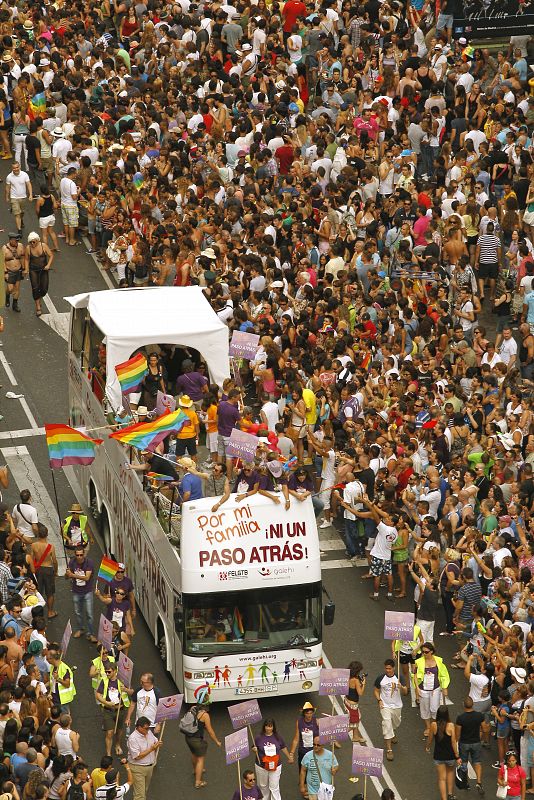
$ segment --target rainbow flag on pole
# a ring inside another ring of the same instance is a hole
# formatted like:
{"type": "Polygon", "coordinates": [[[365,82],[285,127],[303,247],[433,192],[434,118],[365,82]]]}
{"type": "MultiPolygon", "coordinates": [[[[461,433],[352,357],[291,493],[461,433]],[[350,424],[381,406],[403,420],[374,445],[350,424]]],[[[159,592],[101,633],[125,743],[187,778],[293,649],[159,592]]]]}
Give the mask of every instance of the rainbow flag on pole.
{"type": "Polygon", "coordinates": [[[98,573],[98,578],[103,580],[109,583],[113,580],[119,567],[119,564],[106,556],[104,556],[101,562],[98,573]]]}
{"type": "Polygon", "coordinates": [[[109,434],[109,438],[122,442],[124,444],[133,446],[140,450],[147,449],[157,439],[160,443],[170,432],[179,432],[184,425],[189,421],[189,417],[179,409],[173,412],[167,412],[153,421],[134,424],[109,434]]]}
{"type": "Polygon", "coordinates": [[[94,439],[69,426],[61,424],[45,425],[45,434],[49,453],[50,467],[55,470],[67,466],[85,466],[91,464],[95,458],[96,445],[102,444],[103,439],[94,439]]]}
{"type": "Polygon", "coordinates": [[[148,371],[147,360],[143,354],[139,353],[127,361],[120,364],[116,365],[115,369],[121,388],[123,394],[128,393],[135,390],[141,383],[148,371]]]}
{"type": "Polygon", "coordinates": [[[33,96],[30,100],[28,106],[28,116],[33,120],[39,116],[44,116],[46,111],[46,100],[45,93],[41,92],[33,96]]]}
{"type": "Polygon", "coordinates": [[[147,477],[154,481],[170,482],[174,480],[172,476],[164,474],[153,472],[148,472],[147,477]]]}

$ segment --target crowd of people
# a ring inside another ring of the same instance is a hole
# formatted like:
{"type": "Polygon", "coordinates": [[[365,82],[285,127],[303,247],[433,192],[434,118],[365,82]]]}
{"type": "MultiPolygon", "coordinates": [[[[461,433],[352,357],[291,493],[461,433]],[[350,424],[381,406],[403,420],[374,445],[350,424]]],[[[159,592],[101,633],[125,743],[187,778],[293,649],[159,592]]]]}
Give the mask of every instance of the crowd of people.
{"type": "MultiPolygon", "coordinates": [[[[406,607],[413,592],[417,622],[412,642],[397,641],[374,683],[387,761],[393,760],[404,694],[420,709],[427,751],[433,750],[442,800],[468,784],[468,761],[475,770],[478,793],[483,794],[481,753],[496,737],[494,766],[502,797],[524,800],[534,769],[534,419],[534,164],[532,156],[534,97],[529,94],[531,39],[527,31],[495,50],[452,37],[459,0],[442,0],[439,16],[426,0],[175,2],[107,0],[97,4],[57,0],[51,5],[5,3],[0,9],[0,146],[10,171],[3,183],[14,225],[3,248],[7,307],[18,313],[22,279],[29,275],[38,317],[56,253],[87,250],[121,287],[199,285],[228,330],[260,335],[256,358],[233,363],[233,377],[222,387],[213,386],[197,352],[161,345],[149,353],[149,372],[131,405],[138,420],[153,416],[159,392],[173,394],[189,422],[133,468],[171,476],[184,502],[212,494],[216,510],[231,494],[263,493],[287,507],[311,496],[320,529],[342,529],[347,556],[371,583],[370,599],[406,607]],[[255,463],[236,464],[226,453],[233,428],[257,433],[261,441],[255,463]],[[469,686],[463,712],[451,718],[446,701],[451,669],[461,670],[469,686]],[[456,637],[457,653],[447,661],[436,653],[435,622],[440,637],[456,637]]],[[[96,585],[90,528],[80,506],[72,506],[62,529],[76,622],[74,637],[97,643],[92,601],[96,595],[113,627],[113,651],[93,659],[91,676],[104,731],[103,761],[90,775],[69,710],[75,694],[75,674],[46,630],[56,612],[57,557],[27,490],[11,513],[3,507],[0,525],[0,595],[6,609],[0,625],[0,730],[3,740],[0,786],[10,799],[115,800],[133,787],[135,800],[145,800],[160,743],[154,717],[159,692],[148,672],[134,693],[117,676],[117,654],[132,647],[136,612],[134,589],[122,566],[108,592],[96,585]],[[116,769],[130,724],[123,778],[116,769]]],[[[279,800],[280,753],[292,763],[298,748],[300,791],[312,800],[318,792],[322,769],[331,780],[338,761],[316,741],[314,708],[306,702],[290,748],[268,718],[256,740],[256,773],[245,771],[240,798],[279,800]]],[[[361,663],[353,661],[347,705],[353,741],[362,745],[360,701],[367,684],[361,663]]],[[[219,745],[206,708],[200,710],[197,741],[189,741],[196,788],[204,787],[205,732],[219,745]]]]}

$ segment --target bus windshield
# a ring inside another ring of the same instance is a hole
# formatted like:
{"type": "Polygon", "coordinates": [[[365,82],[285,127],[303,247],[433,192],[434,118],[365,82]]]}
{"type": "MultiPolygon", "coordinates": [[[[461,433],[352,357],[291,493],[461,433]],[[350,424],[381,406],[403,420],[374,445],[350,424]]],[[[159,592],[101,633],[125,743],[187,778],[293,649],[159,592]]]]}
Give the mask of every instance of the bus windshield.
{"type": "Polygon", "coordinates": [[[321,636],[321,583],[278,587],[231,592],[183,596],[185,632],[185,652],[190,655],[215,655],[234,652],[257,652],[318,644],[321,636]]]}

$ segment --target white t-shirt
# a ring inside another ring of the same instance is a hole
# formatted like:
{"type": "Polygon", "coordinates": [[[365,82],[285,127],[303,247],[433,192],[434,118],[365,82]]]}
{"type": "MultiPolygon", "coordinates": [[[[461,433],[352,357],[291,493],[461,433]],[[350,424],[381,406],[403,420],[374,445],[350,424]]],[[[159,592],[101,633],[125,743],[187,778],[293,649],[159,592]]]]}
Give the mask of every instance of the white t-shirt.
{"type": "Polygon", "coordinates": [[[392,526],[388,526],[384,523],[380,522],[377,527],[377,531],[374,545],[370,553],[372,557],[388,561],[391,559],[391,549],[397,538],[398,534],[397,529],[392,526]]]}
{"type": "Polygon", "coordinates": [[[262,407],[262,411],[264,412],[267,422],[268,430],[275,432],[275,426],[279,421],[279,414],[278,407],[277,403],[271,401],[267,401],[262,407]]]}
{"type": "Polygon", "coordinates": [[[61,205],[68,207],[76,207],[78,202],[71,197],[77,195],[77,187],[75,182],[71,179],[67,177],[61,179],[60,185],[61,205]]]}
{"type": "Polygon", "coordinates": [[[30,181],[29,176],[27,173],[21,170],[17,176],[12,172],[9,173],[6,178],[6,183],[10,188],[10,199],[26,199],[28,196],[27,185],[30,181]]]}
{"type": "Polygon", "coordinates": [[[21,533],[29,538],[34,538],[34,533],[32,529],[32,524],[38,524],[38,515],[36,509],[30,504],[21,503],[15,505],[12,512],[12,515],[14,523],[21,533]]]}
{"type": "Polygon", "coordinates": [[[469,695],[472,699],[474,703],[485,699],[488,697],[489,681],[488,677],[483,674],[471,674],[469,679],[470,687],[469,695]]]}
{"type": "Polygon", "coordinates": [[[503,339],[501,342],[498,349],[498,352],[501,359],[507,366],[513,356],[517,355],[518,349],[517,343],[513,337],[507,340],[503,339]]]}
{"type": "Polygon", "coordinates": [[[402,708],[402,699],[399,688],[400,684],[399,678],[395,675],[391,676],[384,674],[378,676],[373,685],[380,691],[380,699],[386,708],[402,708]]]}

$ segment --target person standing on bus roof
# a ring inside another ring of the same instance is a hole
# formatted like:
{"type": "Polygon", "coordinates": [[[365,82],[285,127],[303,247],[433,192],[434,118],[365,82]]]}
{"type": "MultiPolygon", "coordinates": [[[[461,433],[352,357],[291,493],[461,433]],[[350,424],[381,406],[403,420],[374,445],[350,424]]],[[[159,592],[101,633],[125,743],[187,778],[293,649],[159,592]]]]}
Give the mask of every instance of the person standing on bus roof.
{"type": "Polygon", "coordinates": [[[218,438],[218,454],[221,459],[226,459],[227,473],[230,481],[232,477],[233,463],[232,457],[226,457],[226,452],[230,439],[232,430],[237,427],[241,416],[238,406],[241,394],[239,389],[234,389],[229,390],[226,400],[221,400],[218,405],[217,410],[218,438]]]}
{"type": "Polygon", "coordinates": [[[74,503],[69,510],[68,515],[65,519],[62,528],[62,533],[64,544],[66,550],[72,552],[79,546],[86,548],[90,543],[94,545],[94,539],[90,528],[88,524],[88,517],[83,514],[81,506],[77,503],[74,503]]]}
{"type": "Polygon", "coordinates": [[[87,627],[87,639],[95,644],[97,640],[94,635],[93,608],[94,563],[86,557],[84,546],[76,547],[74,558],[70,558],[65,577],[71,580],[71,588],[76,619],[77,629],[73,634],[73,638],[80,638],[85,630],[84,621],[87,627]]]}

